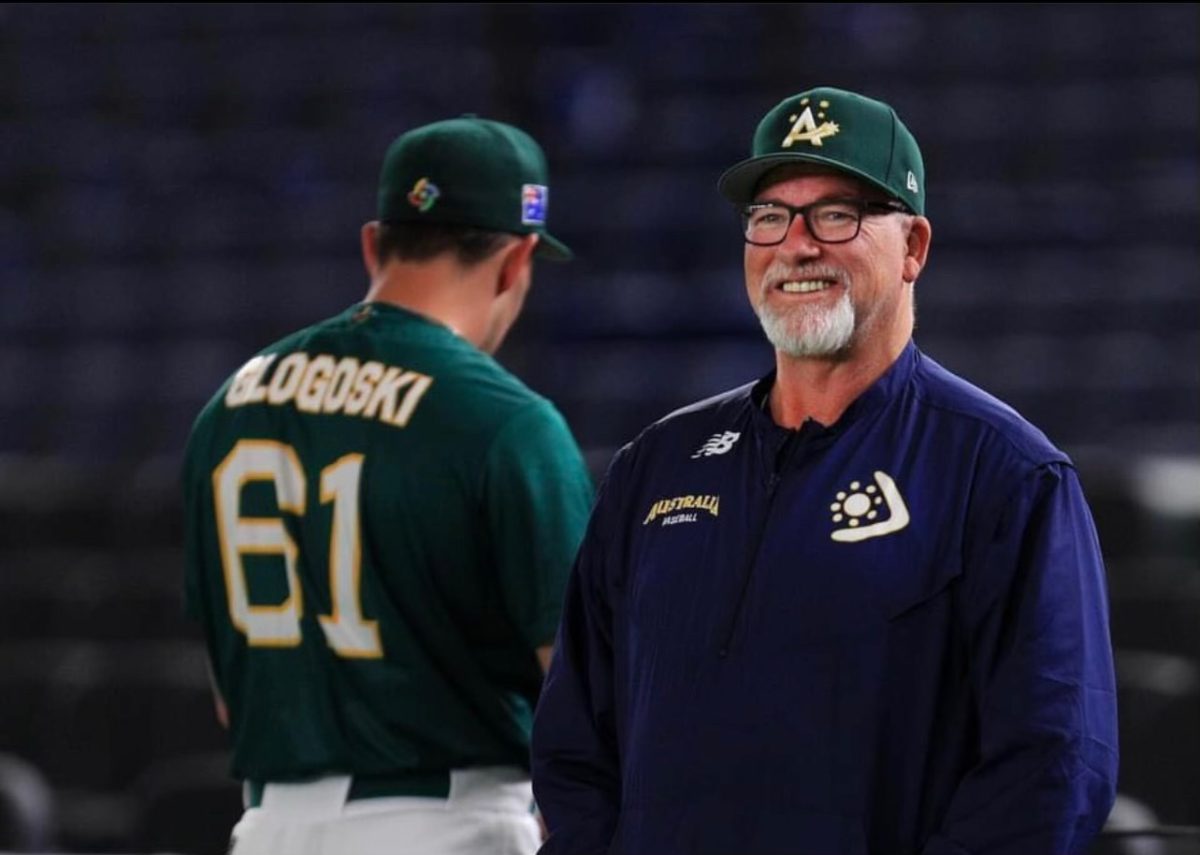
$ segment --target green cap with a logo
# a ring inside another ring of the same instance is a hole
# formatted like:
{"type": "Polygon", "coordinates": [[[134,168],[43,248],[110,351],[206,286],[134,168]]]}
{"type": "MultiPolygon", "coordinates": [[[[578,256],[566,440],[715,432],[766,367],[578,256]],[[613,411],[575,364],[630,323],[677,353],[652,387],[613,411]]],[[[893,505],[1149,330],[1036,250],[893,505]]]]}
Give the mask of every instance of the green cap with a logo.
{"type": "Polygon", "coordinates": [[[500,122],[466,115],[459,118],[436,122],[408,131],[392,141],[383,162],[378,198],[378,218],[387,223],[423,222],[460,225],[521,235],[535,233],[541,236],[535,255],[565,261],[573,256],[569,248],[546,231],[549,191],[548,168],[544,153],[535,140],[519,128],[500,122]]]}
{"type": "Polygon", "coordinates": [[[823,164],[854,175],[885,191],[903,203],[914,213],[924,214],[925,189],[923,160],[915,139],[891,107],[884,103],[842,89],[819,87],[787,98],[773,108],[758,125],[752,144],[752,156],[728,169],[719,179],[718,188],[725,197],[740,205],[752,201],[758,184],[768,171],[778,166],[798,162],[823,164]]]}

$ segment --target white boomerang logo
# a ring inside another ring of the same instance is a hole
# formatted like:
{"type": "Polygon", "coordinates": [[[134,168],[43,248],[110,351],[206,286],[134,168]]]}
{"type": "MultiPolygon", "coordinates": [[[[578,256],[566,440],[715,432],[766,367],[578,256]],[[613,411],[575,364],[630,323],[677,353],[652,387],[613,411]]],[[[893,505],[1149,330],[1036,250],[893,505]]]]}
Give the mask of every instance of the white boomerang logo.
{"type": "Polygon", "coordinates": [[[875,484],[862,488],[859,482],[852,482],[849,491],[837,493],[837,500],[831,505],[834,523],[846,522],[847,526],[833,531],[830,536],[834,541],[852,543],[897,532],[906,527],[910,520],[909,512],[893,479],[881,470],[874,473],[875,484]],[[862,524],[879,516],[876,507],[885,504],[890,514],[886,520],[862,524]]]}

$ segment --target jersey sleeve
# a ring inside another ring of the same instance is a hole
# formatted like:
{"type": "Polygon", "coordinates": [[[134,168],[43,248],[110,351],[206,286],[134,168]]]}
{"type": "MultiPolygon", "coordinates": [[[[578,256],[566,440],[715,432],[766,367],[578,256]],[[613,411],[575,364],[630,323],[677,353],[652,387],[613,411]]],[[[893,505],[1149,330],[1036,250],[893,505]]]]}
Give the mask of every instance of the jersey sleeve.
{"type": "Polygon", "coordinates": [[[497,563],[500,585],[507,612],[530,649],[552,643],[557,629],[567,577],[587,522],[593,496],[592,484],[581,453],[561,415],[547,403],[540,402],[522,410],[505,425],[493,441],[484,462],[483,490],[489,533],[497,563]]]}
{"type": "Polygon", "coordinates": [[[968,853],[1080,853],[1101,827],[1115,798],[1117,762],[1116,697],[1103,564],[1095,529],[1074,469],[1068,464],[1048,464],[1034,470],[987,520],[978,524],[967,546],[963,617],[970,650],[970,678],[979,724],[979,752],[974,764],[958,786],[940,830],[928,843],[922,855],[964,855],[968,853]]]}

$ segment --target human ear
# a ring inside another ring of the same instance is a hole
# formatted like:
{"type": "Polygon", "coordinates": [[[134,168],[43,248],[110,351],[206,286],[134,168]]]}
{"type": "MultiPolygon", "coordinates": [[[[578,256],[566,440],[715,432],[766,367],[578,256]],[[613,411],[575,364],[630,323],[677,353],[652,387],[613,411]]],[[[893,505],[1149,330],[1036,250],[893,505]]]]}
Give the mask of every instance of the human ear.
{"type": "Polygon", "coordinates": [[[540,237],[536,234],[528,234],[509,246],[504,252],[505,256],[501,263],[496,285],[496,296],[500,296],[511,289],[517,284],[532,265],[532,256],[540,237]]]}
{"type": "Polygon", "coordinates": [[[926,264],[931,242],[932,232],[929,220],[921,216],[914,216],[911,221],[906,238],[906,252],[903,264],[903,277],[906,282],[914,282],[926,264]]]}
{"type": "Polygon", "coordinates": [[[374,278],[379,268],[378,242],[380,222],[376,221],[371,221],[364,224],[360,231],[360,239],[363,262],[369,277],[374,278]]]}

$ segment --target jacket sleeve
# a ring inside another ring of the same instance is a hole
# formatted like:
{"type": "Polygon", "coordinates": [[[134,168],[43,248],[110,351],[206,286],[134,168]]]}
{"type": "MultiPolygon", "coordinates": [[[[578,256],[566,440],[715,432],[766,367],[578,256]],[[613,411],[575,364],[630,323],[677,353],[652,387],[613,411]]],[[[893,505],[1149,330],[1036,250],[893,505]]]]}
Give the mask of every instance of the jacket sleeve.
{"type": "Polygon", "coordinates": [[[539,855],[602,855],[608,851],[616,826],[620,802],[620,779],[615,718],[612,614],[607,593],[607,565],[609,552],[606,519],[616,511],[611,469],[599,496],[569,580],[554,656],[539,700],[533,728],[531,765],[535,797],[547,827],[548,837],[539,855]]]}
{"type": "Polygon", "coordinates": [[[956,789],[941,829],[929,841],[922,855],[1072,855],[1083,852],[1105,821],[1115,797],[1117,762],[1116,697],[1103,563],[1092,519],[1073,468],[1065,463],[1037,467],[967,543],[962,609],[969,654],[970,681],[979,729],[977,760],[956,789]]]}

